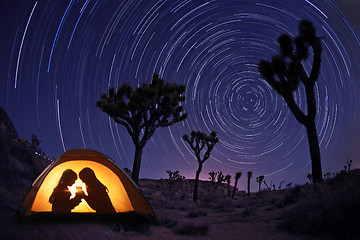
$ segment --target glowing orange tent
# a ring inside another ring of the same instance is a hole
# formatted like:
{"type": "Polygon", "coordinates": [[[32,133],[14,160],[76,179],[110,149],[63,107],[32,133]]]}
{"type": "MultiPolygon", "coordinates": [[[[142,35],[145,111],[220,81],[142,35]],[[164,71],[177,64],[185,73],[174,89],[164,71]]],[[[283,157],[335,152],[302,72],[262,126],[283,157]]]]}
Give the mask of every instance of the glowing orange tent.
{"type": "Polygon", "coordinates": [[[27,216],[38,213],[97,213],[113,214],[124,213],[136,213],[154,219],[155,216],[153,211],[136,185],[109,157],[97,151],[86,149],[73,149],[64,153],[55,161],[50,164],[38,177],[34,182],[30,190],[23,201],[22,206],[25,210],[24,215],[27,216]],[[70,172],[72,177],[70,180],[65,175],[70,172]]]}

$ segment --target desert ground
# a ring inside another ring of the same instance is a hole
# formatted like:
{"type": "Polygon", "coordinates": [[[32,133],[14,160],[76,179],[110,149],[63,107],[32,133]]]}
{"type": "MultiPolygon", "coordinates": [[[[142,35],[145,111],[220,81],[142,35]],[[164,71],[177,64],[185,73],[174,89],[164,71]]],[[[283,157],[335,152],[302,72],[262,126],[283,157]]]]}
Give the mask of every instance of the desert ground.
{"type": "Polygon", "coordinates": [[[19,211],[21,202],[36,178],[50,162],[44,155],[39,155],[26,139],[19,138],[10,121],[0,117],[0,239],[24,239],[28,240],[57,239],[110,239],[155,239],[222,239],[226,240],[237,239],[255,240],[270,239],[297,239],[301,240],[314,239],[324,240],[329,239],[340,239],[353,240],[360,239],[360,169],[343,170],[326,177],[323,182],[315,186],[310,183],[302,186],[295,186],[276,191],[263,188],[260,192],[252,192],[249,197],[246,192],[236,191],[234,198],[228,196],[227,184],[215,184],[209,181],[200,181],[198,200],[195,204],[192,200],[194,180],[188,179],[177,182],[170,189],[168,179],[153,180],[149,179],[140,179],[139,187],[155,212],[156,218],[154,222],[150,222],[140,217],[130,222],[126,219],[102,222],[67,219],[60,221],[38,218],[32,219],[24,218],[19,211]]]}
{"type": "MultiPolygon", "coordinates": [[[[18,216],[18,207],[24,195],[27,183],[23,182],[24,187],[10,191],[6,194],[3,187],[0,204],[1,214],[0,224],[1,228],[0,239],[155,239],[254,239],[358,239],[359,230],[353,228],[359,225],[359,219],[357,215],[359,211],[359,201],[350,200],[339,192],[344,193],[353,187],[337,189],[337,185],[339,181],[347,183],[355,181],[359,183],[360,171],[356,170],[341,177],[333,183],[329,180],[314,190],[312,185],[299,186],[278,191],[263,190],[257,193],[251,193],[249,197],[245,192],[238,192],[233,199],[227,195],[227,189],[225,184],[219,185],[215,191],[210,181],[201,181],[199,187],[199,198],[197,203],[193,203],[191,191],[193,180],[186,180],[176,183],[169,192],[167,180],[159,180],[141,179],[139,185],[156,214],[156,223],[151,223],[141,218],[137,221],[127,222],[126,220],[105,222],[95,221],[88,222],[69,220],[63,220],[59,222],[35,220],[28,221],[18,216]]],[[[359,199],[359,193],[355,193],[350,199],[359,199]]]]}

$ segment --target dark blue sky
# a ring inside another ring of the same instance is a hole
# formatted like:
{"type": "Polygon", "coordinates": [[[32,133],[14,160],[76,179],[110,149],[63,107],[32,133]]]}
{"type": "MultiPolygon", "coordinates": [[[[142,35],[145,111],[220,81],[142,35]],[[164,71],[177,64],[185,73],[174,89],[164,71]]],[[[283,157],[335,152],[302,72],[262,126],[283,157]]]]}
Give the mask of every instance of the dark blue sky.
{"type": "MultiPolygon", "coordinates": [[[[277,37],[283,33],[296,36],[299,20],[306,18],[313,22],[319,36],[323,36],[323,50],[321,70],[316,87],[318,113],[316,121],[320,144],[324,172],[336,172],[343,168],[347,157],[353,159],[355,166],[360,167],[359,137],[360,132],[359,79],[360,54],[359,20],[355,17],[359,14],[360,6],[353,1],[345,1],[312,0],[268,1],[264,0],[178,1],[143,1],[57,0],[1,1],[0,6],[1,61],[0,104],[10,115],[20,136],[29,138],[33,132],[42,140],[41,147],[48,155],[56,157],[70,148],[91,148],[107,154],[121,166],[131,168],[134,154],[134,146],[124,127],[116,124],[94,104],[110,86],[116,87],[127,81],[134,86],[144,82],[149,82],[154,71],[158,71],[161,77],[168,81],[187,85],[185,108],[189,115],[187,120],[167,128],[159,129],[144,148],[140,178],[155,178],[166,177],[166,170],[177,170],[188,178],[193,178],[198,163],[189,148],[181,139],[183,134],[188,134],[192,130],[217,131],[220,141],[215,147],[209,160],[205,163],[201,177],[206,180],[210,171],[222,170],[226,174],[253,171],[253,176],[265,175],[266,181],[302,183],[306,181],[306,175],[311,172],[310,157],[305,128],[297,122],[281,97],[277,95],[258,73],[256,64],[262,59],[269,59],[278,52],[277,37]]],[[[304,89],[300,88],[295,99],[304,110],[306,105],[304,89]]],[[[311,60],[303,64],[310,71],[311,60]]]]}

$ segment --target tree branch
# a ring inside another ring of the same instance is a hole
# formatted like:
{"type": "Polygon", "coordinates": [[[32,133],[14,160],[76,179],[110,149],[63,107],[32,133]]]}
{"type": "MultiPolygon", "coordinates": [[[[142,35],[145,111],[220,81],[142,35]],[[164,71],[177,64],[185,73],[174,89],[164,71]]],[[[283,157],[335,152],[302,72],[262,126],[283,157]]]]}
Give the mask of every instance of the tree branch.
{"type": "Polygon", "coordinates": [[[293,97],[292,93],[288,93],[284,98],[285,101],[289,107],[291,111],[294,115],[297,120],[302,124],[305,124],[306,118],[306,116],[297,105],[293,97]]]}

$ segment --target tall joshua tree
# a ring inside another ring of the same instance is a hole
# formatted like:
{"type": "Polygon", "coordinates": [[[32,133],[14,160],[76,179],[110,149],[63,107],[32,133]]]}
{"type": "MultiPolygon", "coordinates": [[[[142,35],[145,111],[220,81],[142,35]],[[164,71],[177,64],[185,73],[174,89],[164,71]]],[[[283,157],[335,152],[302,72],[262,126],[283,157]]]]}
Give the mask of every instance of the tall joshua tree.
{"type": "Polygon", "coordinates": [[[119,89],[109,88],[108,94],[103,94],[100,101],[95,104],[113,118],[116,123],[125,126],[135,146],[135,153],[132,174],[132,179],[138,183],[142,152],[146,143],[153,135],[156,129],[160,127],[166,127],[183,120],[187,117],[187,113],[182,113],[183,109],[182,104],[186,97],[181,95],[185,92],[185,85],[179,85],[167,83],[159,77],[157,73],[154,73],[151,84],[144,83],[140,86],[134,89],[128,84],[124,83],[119,89]]]}
{"type": "Polygon", "coordinates": [[[314,91],[314,86],[319,76],[322,50],[320,38],[316,36],[315,28],[311,22],[307,20],[302,20],[299,25],[299,35],[293,39],[287,34],[280,35],[277,42],[280,44],[280,55],[274,56],[271,61],[263,60],[260,61],[258,67],[260,73],[274,90],[283,97],[291,111],[299,122],[305,126],[307,133],[310,151],[312,166],[312,172],[314,183],[321,182],[322,180],[321,158],[315,121],[316,109],[316,103],[314,91]],[[304,113],[294,101],[293,92],[297,90],[300,81],[304,84],[306,93],[307,105],[307,114],[304,113]],[[308,58],[310,46],[314,55],[312,63],[312,68],[310,74],[307,74],[302,63],[308,58]]]}
{"type": "Polygon", "coordinates": [[[210,136],[208,136],[204,133],[200,131],[192,131],[190,135],[190,138],[189,136],[185,134],[182,139],[188,143],[194,152],[199,164],[198,168],[196,172],[193,200],[195,202],[197,201],[198,183],[200,172],[201,174],[202,167],[204,163],[210,156],[210,154],[215,145],[219,140],[216,136],[218,134],[215,132],[211,132],[210,136]],[[205,147],[207,148],[203,156],[201,156],[201,152],[205,147]]]}
{"type": "Polygon", "coordinates": [[[241,172],[236,172],[235,177],[235,183],[232,195],[232,198],[234,198],[237,186],[238,181],[242,174],[241,172]]]}
{"type": "Polygon", "coordinates": [[[252,176],[252,172],[250,170],[247,174],[248,180],[248,196],[250,196],[250,180],[252,176]]]}

